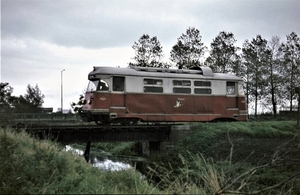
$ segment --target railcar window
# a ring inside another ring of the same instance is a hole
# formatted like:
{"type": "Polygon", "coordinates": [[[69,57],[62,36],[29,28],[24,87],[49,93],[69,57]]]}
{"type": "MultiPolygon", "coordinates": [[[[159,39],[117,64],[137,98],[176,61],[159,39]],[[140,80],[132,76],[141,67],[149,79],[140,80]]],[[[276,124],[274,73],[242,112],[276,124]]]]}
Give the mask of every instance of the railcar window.
{"type": "Polygon", "coordinates": [[[149,86],[145,86],[144,88],[144,92],[151,93],[162,93],[163,92],[163,88],[161,87],[155,87],[149,86]]]}
{"type": "Polygon", "coordinates": [[[191,88],[187,87],[190,86],[191,86],[191,81],[189,80],[173,80],[173,86],[177,86],[175,87],[173,87],[173,93],[189,94],[191,93],[191,88]]]}
{"type": "Polygon", "coordinates": [[[210,87],[211,86],[211,82],[209,81],[194,81],[194,86],[210,87]]]}
{"type": "Polygon", "coordinates": [[[125,77],[113,77],[113,91],[124,91],[125,79],[125,77]]]}
{"type": "Polygon", "coordinates": [[[144,92],[149,93],[163,93],[163,89],[162,84],[163,86],[163,80],[161,79],[144,79],[144,92]]]}
{"type": "Polygon", "coordinates": [[[89,81],[87,89],[88,92],[91,92],[96,90],[99,82],[99,80],[95,80],[93,81],[89,81]]]}
{"type": "Polygon", "coordinates": [[[100,80],[99,84],[98,85],[97,90],[103,91],[107,91],[109,88],[107,82],[103,80],[100,80]]]}
{"type": "Polygon", "coordinates": [[[191,93],[191,89],[189,88],[182,88],[174,87],[173,89],[173,93],[179,93],[186,94],[190,94],[191,93]]]}
{"type": "Polygon", "coordinates": [[[235,82],[227,82],[227,87],[226,92],[227,90],[227,95],[235,95],[236,91],[235,93],[235,82]]]}
{"type": "Polygon", "coordinates": [[[160,79],[144,79],[144,84],[147,85],[162,85],[163,83],[164,82],[160,79]]]}
{"type": "Polygon", "coordinates": [[[173,80],[173,86],[191,86],[191,81],[187,80],[173,80]]]}
{"type": "Polygon", "coordinates": [[[211,94],[212,90],[211,92],[211,89],[205,88],[195,88],[194,91],[195,94],[211,94]]]}

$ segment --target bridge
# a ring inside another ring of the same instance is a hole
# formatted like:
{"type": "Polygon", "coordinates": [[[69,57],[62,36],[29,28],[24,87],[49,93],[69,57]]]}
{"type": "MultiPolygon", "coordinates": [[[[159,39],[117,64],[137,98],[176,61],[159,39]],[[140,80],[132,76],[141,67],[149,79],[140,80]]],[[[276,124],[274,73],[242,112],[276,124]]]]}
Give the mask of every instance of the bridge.
{"type": "Polygon", "coordinates": [[[94,142],[118,142],[141,141],[164,141],[169,139],[171,127],[170,125],[150,125],[128,126],[117,126],[119,125],[111,126],[85,125],[29,125],[25,127],[25,128],[28,133],[35,135],[38,139],[43,139],[47,138],[64,144],[77,143],[85,143],[89,141],[94,142]]]}
{"type": "Polygon", "coordinates": [[[18,127],[26,130],[30,134],[34,136],[39,139],[49,139],[63,144],[80,143],[87,143],[86,148],[84,155],[87,161],[89,157],[90,149],[91,142],[128,142],[133,141],[138,142],[142,142],[146,143],[143,147],[143,151],[145,151],[145,155],[150,155],[156,153],[160,153],[175,144],[187,134],[191,132],[190,126],[178,125],[172,124],[174,125],[163,124],[165,125],[147,125],[127,126],[113,125],[109,126],[87,125],[62,125],[56,124],[52,125],[48,124],[37,124],[35,125],[29,125],[18,127]]]}

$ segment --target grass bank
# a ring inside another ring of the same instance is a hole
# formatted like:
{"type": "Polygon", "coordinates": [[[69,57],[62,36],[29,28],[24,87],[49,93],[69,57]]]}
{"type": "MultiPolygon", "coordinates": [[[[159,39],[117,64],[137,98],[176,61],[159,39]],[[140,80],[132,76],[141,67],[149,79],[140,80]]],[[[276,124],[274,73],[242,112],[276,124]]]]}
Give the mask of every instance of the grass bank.
{"type": "MultiPolygon", "coordinates": [[[[71,152],[66,152],[59,144],[48,141],[39,141],[22,132],[17,132],[8,128],[0,128],[0,161],[1,165],[0,174],[0,193],[5,194],[17,193],[22,194],[177,194],[290,194],[300,194],[300,164],[299,135],[300,129],[295,127],[295,121],[270,121],[268,122],[228,123],[205,123],[193,124],[195,131],[180,142],[167,154],[156,157],[156,162],[148,166],[147,180],[141,179],[141,175],[133,169],[115,172],[109,171],[102,171],[85,162],[84,158],[76,155],[71,152]]],[[[134,154],[136,145],[132,143],[126,143],[116,146],[109,144],[98,144],[97,148],[108,149],[115,154],[134,154]]]]}
{"type": "Polygon", "coordinates": [[[1,166],[0,173],[0,193],[3,194],[157,194],[162,192],[146,181],[142,179],[140,173],[132,169],[117,172],[107,171],[102,171],[85,162],[84,158],[76,155],[71,152],[66,152],[63,147],[55,143],[48,141],[40,141],[33,138],[23,132],[16,132],[8,128],[0,129],[0,162],[1,166]]]}
{"type": "Polygon", "coordinates": [[[213,157],[217,160],[223,160],[229,156],[231,148],[234,147],[233,155],[237,153],[235,161],[243,160],[244,156],[240,153],[240,149],[245,155],[249,155],[252,152],[263,154],[261,153],[269,153],[275,149],[274,147],[278,146],[282,143],[296,136],[300,133],[300,129],[295,126],[297,124],[293,121],[269,121],[265,122],[239,122],[217,123],[205,123],[194,125],[195,130],[192,134],[186,137],[176,148],[176,153],[186,153],[183,151],[187,150],[193,153],[201,153],[208,157],[213,157]],[[263,145],[265,144],[271,144],[269,145],[263,145]],[[216,148],[219,151],[215,151],[216,148]]]}
{"type": "Polygon", "coordinates": [[[204,189],[209,194],[265,194],[300,194],[300,139],[299,137],[300,129],[296,127],[296,121],[269,121],[267,122],[251,122],[211,123],[191,124],[195,130],[164,156],[160,156],[158,165],[152,166],[158,176],[154,179],[162,183],[162,188],[167,187],[169,183],[163,182],[163,177],[167,171],[172,172],[169,177],[169,180],[176,180],[182,177],[183,183],[192,184],[204,189]]]}

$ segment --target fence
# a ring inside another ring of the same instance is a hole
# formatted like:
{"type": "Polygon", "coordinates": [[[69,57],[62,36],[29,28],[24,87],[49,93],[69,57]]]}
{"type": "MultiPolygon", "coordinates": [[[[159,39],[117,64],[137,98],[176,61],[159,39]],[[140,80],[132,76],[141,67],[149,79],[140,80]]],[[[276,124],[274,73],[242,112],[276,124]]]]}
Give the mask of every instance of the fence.
{"type": "Polygon", "coordinates": [[[12,115],[13,121],[15,124],[22,123],[28,124],[29,123],[33,123],[37,124],[44,123],[73,123],[80,122],[78,115],[70,113],[66,114],[60,113],[15,113],[12,115]]]}

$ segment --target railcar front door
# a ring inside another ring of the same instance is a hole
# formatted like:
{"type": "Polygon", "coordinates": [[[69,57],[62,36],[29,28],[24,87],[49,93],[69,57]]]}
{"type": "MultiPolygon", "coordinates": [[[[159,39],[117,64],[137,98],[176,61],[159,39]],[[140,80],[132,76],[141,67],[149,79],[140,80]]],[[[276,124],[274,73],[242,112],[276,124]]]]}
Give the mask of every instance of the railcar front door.
{"type": "Polygon", "coordinates": [[[114,76],[112,79],[112,86],[111,99],[110,114],[110,118],[112,119],[116,118],[125,117],[126,112],[125,99],[125,77],[114,76]]]}
{"type": "Polygon", "coordinates": [[[229,118],[238,120],[239,116],[238,100],[239,96],[238,97],[237,83],[235,82],[227,82],[226,88],[227,98],[226,96],[227,100],[226,117],[229,118]]]}
{"type": "Polygon", "coordinates": [[[233,82],[227,82],[226,88],[227,94],[227,108],[232,109],[238,109],[238,100],[237,87],[237,83],[233,82]]]}

